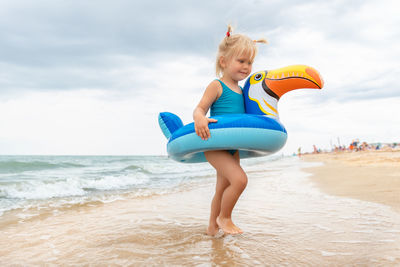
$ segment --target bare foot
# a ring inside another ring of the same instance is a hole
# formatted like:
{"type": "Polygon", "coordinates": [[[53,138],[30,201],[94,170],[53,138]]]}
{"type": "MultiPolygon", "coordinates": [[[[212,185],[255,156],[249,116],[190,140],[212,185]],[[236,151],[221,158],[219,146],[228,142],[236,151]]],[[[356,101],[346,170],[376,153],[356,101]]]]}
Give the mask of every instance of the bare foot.
{"type": "Polygon", "coordinates": [[[207,229],[207,235],[211,236],[215,236],[219,231],[219,228],[217,224],[215,225],[209,225],[207,229]]]}
{"type": "Polygon", "coordinates": [[[217,217],[216,221],[217,221],[218,226],[222,229],[224,233],[229,234],[240,234],[244,232],[234,224],[230,218],[221,218],[217,217]]]}

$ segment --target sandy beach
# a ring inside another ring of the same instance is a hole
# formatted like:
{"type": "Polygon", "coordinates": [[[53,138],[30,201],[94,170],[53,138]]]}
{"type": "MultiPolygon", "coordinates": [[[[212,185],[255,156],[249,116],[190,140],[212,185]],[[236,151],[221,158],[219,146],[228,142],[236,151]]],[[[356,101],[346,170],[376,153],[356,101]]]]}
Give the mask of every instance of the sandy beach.
{"type": "MultiPolygon", "coordinates": [[[[397,172],[391,172],[391,166],[386,159],[378,166],[369,166],[367,173],[374,169],[388,179],[377,177],[371,179],[365,189],[347,176],[346,168],[351,169],[366,161],[356,157],[377,158],[376,153],[347,155],[311,155],[303,158],[289,157],[272,161],[267,157],[244,165],[249,178],[249,184],[234,210],[233,219],[244,231],[243,235],[210,237],[205,234],[215,179],[212,175],[187,183],[165,193],[139,196],[128,192],[109,202],[87,202],[80,204],[68,204],[56,207],[49,201],[47,205],[6,212],[0,219],[0,266],[39,266],[48,265],[69,266],[269,266],[400,266],[400,215],[397,211],[395,194],[389,193],[398,189],[398,167],[394,168],[397,172]],[[341,172],[328,180],[323,175],[333,172],[341,172]],[[334,178],[347,184],[340,187],[335,183],[334,178]],[[366,192],[368,187],[375,189],[370,193],[366,192]],[[352,159],[342,162],[342,157],[352,159]],[[335,192],[327,191],[334,186],[335,192]],[[339,192],[347,186],[352,188],[339,192]],[[358,195],[373,195],[364,198],[358,195]],[[314,172],[312,178],[307,172],[314,172]],[[321,166],[322,160],[327,165],[321,166]]],[[[399,161],[395,154],[393,165],[399,161]]]]}
{"type": "Polygon", "coordinates": [[[307,154],[301,157],[307,161],[320,161],[324,162],[324,166],[306,169],[314,174],[311,178],[325,193],[379,203],[392,207],[395,211],[400,212],[400,150],[397,151],[372,151],[350,152],[325,153],[317,154],[307,154]]]}

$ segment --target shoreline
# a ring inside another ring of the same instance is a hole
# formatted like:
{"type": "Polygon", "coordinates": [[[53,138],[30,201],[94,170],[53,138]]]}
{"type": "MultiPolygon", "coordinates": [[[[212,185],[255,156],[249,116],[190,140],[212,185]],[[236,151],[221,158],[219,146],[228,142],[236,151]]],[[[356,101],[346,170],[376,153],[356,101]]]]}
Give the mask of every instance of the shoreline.
{"type": "Polygon", "coordinates": [[[23,216],[18,216],[18,211],[7,213],[0,221],[0,265],[91,265],[99,263],[106,265],[164,266],[201,265],[231,266],[282,265],[311,265],[315,266],[340,265],[373,265],[396,266],[400,265],[400,215],[388,206],[346,198],[328,196],[311,183],[303,167],[316,165],[291,157],[277,161],[249,163],[246,170],[249,176],[249,184],[235,207],[233,215],[234,222],[244,230],[243,234],[235,236],[230,235],[206,236],[211,201],[215,186],[215,180],[203,175],[194,182],[164,193],[139,197],[132,193],[110,202],[93,202],[61,207],[50,205],[21,211],[23,216]]]}
{"type": "Polygon", "coordinates": [[[312,154],[306,154],[301,156],[302,160],[314,162],[323,162],[325,165],[304,169],[313,175],[309,179],[322,191],[330,195],[345,197],[382,204],[390,207],[395,211],[400,213],[400,151],[363,151],[361,152],[339,152],[312,154]]]}

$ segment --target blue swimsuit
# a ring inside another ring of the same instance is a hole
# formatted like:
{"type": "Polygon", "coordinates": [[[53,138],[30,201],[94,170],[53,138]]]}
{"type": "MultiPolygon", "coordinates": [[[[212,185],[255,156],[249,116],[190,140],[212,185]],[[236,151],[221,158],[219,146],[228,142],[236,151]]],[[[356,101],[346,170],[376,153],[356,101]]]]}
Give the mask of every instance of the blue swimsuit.
{"type": "Polygon", "coordinates": [[[210,115],[213,116],[227,114],[238,114],[245,113],[244,102],[243,94],[240,94],[232,90],[220,80],[218,80],[220,83],[222,87],[223,91],[221,95],[212,105],[210,109],[210,115]]]}
{"type": "MultiPolygon", "coordinates": [[[[245,113],[244,102],[243,94],[239,94],[231,89],[220,80],[219,81],[222,87],[223,91],[221,95],[211,106],[210,111],[210,115],[213,116],[227,114],[238,114],[245,113]]],[[[231,155],[235,154],[237,150],[227,150],[231,155]]]]}

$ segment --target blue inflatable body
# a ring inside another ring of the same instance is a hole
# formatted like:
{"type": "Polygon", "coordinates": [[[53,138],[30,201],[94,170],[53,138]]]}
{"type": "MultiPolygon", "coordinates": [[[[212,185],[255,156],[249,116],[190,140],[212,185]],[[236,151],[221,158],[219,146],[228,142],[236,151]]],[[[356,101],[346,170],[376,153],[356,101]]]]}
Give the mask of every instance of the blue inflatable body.
{"type": "Polygon", "coordinates": [[[202,140],[195,132],[193,122],[184,126],[178,117],[171,113],[162,113],[158,116],[161,127],[172,133],[169,137],[167,148],[168,155],[173,159],[182,162],[190,163],[207,161],[206,160],[203,152],[209,150],[239,150],[240,156],[242,158],[254,157],[267,155],[280,149],[285,143],[287,138],[287,134],[283,125],[278,121],[265,116],[249,114],[233,114],[218,116],[213,116],[218,122],[209,124],[211,136],[208,140],[202,140]]]}
{"type": "Polygon", "coordinates": [[[245,99],[246,114],[230,114],[218,116],[213,116],[218,122],[209,124],[211,136],[208,140],[203,140],[195,133],[193,121],[185,126],[177,115],[167,112],[160,113],[158,117],[160,128],[168,140],[167,147],[167,152],[170,158],[180,162],[190,163],[205,162],[204,151],[215,150],[238,150],[241,158],[265,156],[280,150],[286,142],[287,138],[286,130],[279,120],[277,105],[279,98],[285,93],[292,90],[302,88],[322,88],[323,84],[322,79],[316,70],[310,67],[302,65],[295,65],[276,70],[257,72],[248,78],[243,89],[243,95],[245,99]]]}

